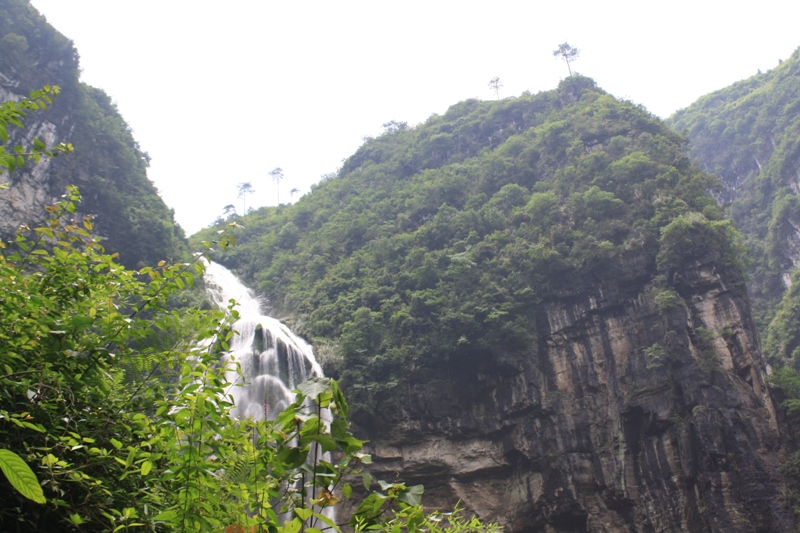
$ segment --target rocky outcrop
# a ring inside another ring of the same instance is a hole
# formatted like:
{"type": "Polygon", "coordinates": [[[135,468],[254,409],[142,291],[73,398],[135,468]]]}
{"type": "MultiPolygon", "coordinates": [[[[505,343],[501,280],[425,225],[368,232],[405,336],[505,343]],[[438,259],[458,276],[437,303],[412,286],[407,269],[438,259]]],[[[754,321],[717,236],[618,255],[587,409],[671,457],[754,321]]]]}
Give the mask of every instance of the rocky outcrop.
{"type": "MultiPolygon", "coordinates": [[[[65,191],[63,180],[58,179],[58,173],[53,171],[53,165],[58,162],[43,157],[38,163],[29,162],[26,166],[16,171],[11,175],[6,171],[0,172],[0,183],[7,183],[8,188],[0,188],[0,235],[11,235],[20,225],[32,225],[41,221],[46,213],[44,207],[53,203],[65,191]]],[[[34,138],[41,139],[49,149],[60,142],[69,142],[69,116],[60,117],[66,128],[59,128],[52,120],[54,114],[50,113],[44,118],[32,113],[23,130],[14,128],[10,130],[9,146],[20,145],[28,152],[32,147],[34,138]],[[66,134],[61,132],[66,129],[66,134]]],[[[22,96],[0,86],[0,101],[18,101],[22,96]]]]}
{"type": "Polygon", "coordinates": [[[490,357],[472,354],[410,387],[398,420],[368,434],[375,463],[373,473],[385,479],[425,484],[425,506],[451,507],[458,501],[483,519],[501,522],[510,532],[557,531],[629,532],[638,531],[791,531],[792,522],[778,465],[781,449],[775,410],[766,381],[767,370],[746,299],[710,259],[670,276],[668,289],[649,280],[602,286],[592,292],[565,295],[547,305],[539,323],[530,325],[541,334],[528,353],[490,357]]]}

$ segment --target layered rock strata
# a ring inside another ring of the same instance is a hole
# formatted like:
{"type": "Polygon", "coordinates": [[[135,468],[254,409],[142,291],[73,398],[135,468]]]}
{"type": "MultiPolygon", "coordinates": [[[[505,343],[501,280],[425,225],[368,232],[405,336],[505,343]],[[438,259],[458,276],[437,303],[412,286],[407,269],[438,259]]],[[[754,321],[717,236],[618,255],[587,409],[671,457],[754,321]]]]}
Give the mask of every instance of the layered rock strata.
{"type": "Polygon", "coordinates": [[[449,369],[411,387],[396,425],[370,431],[375,476],[426,485],[425,505],[447,509],[460,500],[464,506],[484,519],[498,521],[513,532],[556,531],[626,532],[641,531],[791,531],[792,525],[779,468],[780,443],[776,413],[766,380],[767,370],[746,299],[709,258],[688,270],[672,273],[667,290],[647,281],[603,285],[590,293],[565,295],[547,305],[538,324],[530,324],[541,334],[528,353],[483,359],[474,355],[452,363],[449,369]]]}

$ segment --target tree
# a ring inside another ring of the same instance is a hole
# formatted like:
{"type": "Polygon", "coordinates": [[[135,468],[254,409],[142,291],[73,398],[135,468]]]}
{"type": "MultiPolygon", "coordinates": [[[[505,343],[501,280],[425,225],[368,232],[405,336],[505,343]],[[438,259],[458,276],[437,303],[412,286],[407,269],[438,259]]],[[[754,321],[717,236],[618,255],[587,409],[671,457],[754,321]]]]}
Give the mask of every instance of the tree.
{"type": "Polygon", "coordinates": [[[300,189],[295,187],[290,190],[290,197],[292,197],[293,198],[296,193],[297,195],[300,191],[300,189]]]}
{"type": "Polygon", "coordinates": [[[255,190],[250,182],[243,182],[238,184],[238,197],[243,199],[243,215],[247,213],[246,208],[246,196],[255,192],[255,190]]]}
{"type": "Polygon", "coordinates": [[[277,188],[277,202],[280,206],[279,193],[279,187],[280,181],[284,177],[282,169],[279,167],[277,167],[269,173],[276,182],[277,188]]]}
{"type": "Polygon", "coordinates": [[[407,130],[408,126],[407,122],[403,121],[398,121],[392,120],[383,124],[382,125],[385,134],[393,133],[399,131],[407,130]]]}
{"type": "Polygon", "coordinates": [[[565,42],[559,45],[558,49],[553,52],[554,57],[558,58],[559,57],[563,58],[566,63],[568,67],[568,71],[570,76],[572,75],[570,64],[572,62],[578,58],[580,53],[579,49],[572,46],[565,42]]]}
{"type": "Polygon", "coordinates": [[[503,86],[501,82],[499,77],[494,77],[489,81],[488,85],[491,90],[492,90],[496,93],[496,97],[499,101],[499,89],[503,86]]]}
{"type": "Polygon", "coordinates": [[[235,206],[232,204],[227,204],[223,209],[223,215],[224,219],[227,219],[236,214],[235,206]]]}

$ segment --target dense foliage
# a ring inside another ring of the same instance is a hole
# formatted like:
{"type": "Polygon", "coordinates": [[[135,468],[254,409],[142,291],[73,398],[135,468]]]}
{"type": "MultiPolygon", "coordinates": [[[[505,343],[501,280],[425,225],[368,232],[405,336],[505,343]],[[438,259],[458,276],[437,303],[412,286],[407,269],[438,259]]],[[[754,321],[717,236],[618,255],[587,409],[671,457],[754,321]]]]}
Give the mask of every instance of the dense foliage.
{"type": "MultiPolygon", "coordinates": [[[[29,238],[20,232],[12,243],[0,245],[0,439],[0,530],[9,531],[267,531],[278,533],[340,531],[329,510],[354,491],[344,480],[370,461],[349,429],[347,404],[335,381],[321,377],[300,385],[295,401],[273,421],[238,420],[232,417],[229,372],[237,370],[236,362],[221,357],[233,332],[229,326],[237,311],[167,310],[168,298],[192,283],[203,267],[199,261],[129,271],[104,252],[88,218],[77,216],[78,191],[70,187],[64,200],[50,209],[50,220],[29,238]],[[322,452],[337,452],[335,463],[324,460],[322,452]]],[[[492,531],[497,527],[457,516],[424,513],[421,506],[422,487],[379,481],[380,490],[367,495],[356,507],[349,524],[356,530],[492,531]]],[[[365,474],[362,482],[368,490],[373,480],[365,474]]]]}
{"type": "Polygon", "coordinates": [[[690,154],[705,169],[718,175],[726,186],[719,194],[720,201],[731,202],[730,215],[735,225],[743,233],[752,265],[748,287],[761,333],[765,334],[784,291],[783,278],[798,258],[795,245],[790,245],[800,221],[800,205],[797,198],[800,149],[800,48],[788,59],[766,73],[761,73],[703,97],[689,107],[677,113],[668,121],[687,135],[690,141],[690,154]]]}
{"type": "MultiPolygon", "coordinates": [[[[56,197],[69,184],[79,184],[85,199],[81,207],[84,212],[93,214],[96,231],[103,236],[106,249],[119,253],[121,262],[130,268],[154,263],[165,256],[176,260],[186,257],[187,251],[182,230],[175,224],[172,213],[159,197],[156,189],[146,176],[148,158],[133,138],[130,130],[107,95],[100,90],[79,82],[78,55],[71,42],[49,25],[44,18],[25,0],[0,0],[0,100],[23,96],[46,85],[59,85],[62,91],[53,107],[41,113],[27,123],[31,132],[46,122],[53,124],[62,142],[75,144],[75,156],[50,162],[48,186],[56,197]]],[[[10,130],[11,141],[28,148],[30,132],[22,129],[10,130]]],[[[24,177],[22,172],[9,176],[12,189],[24,177]]]]}
{"type": "Polygon", "coordinates": [[[260,210],[240,219],[245,228],[237,246],[218,257],[255,282],[279,314],[293,317],[295,326],[314,340],[328,372],[339,375],[360,408],[375,409],[374,395],[433,368],[444,368],[449,361],[494,360],[506,353],[526,350],[537,337],[537,322],[546,300],[640,272],[654,274],[659,267],[665,275],[710,254],[735,270],[741,267],[736,234],[707,192],[719,183],[693,166],[684,152],[684,139],[637,105],[615,99],[598,88],[591,79],[575,76],[566,79],[557,90],[494,102],[464,101],[415,128],[393,123],[382,136],[367,141],[339,170],[294,205],[260,210]]]}
{"type": "MultiPolygon", "coordinates": [[[[333,510],[341,497],[351,498],[353,487],[343,481],[371,459],[360,451],[363,443],[349,432],[348,405],[334,380],[319,377],[298,386],[296,400],[273,421],[232,418],[231,386],[246,384],[233,357],[225,357],[237,313],[232,299],[227,313],[185,306],[178,312],[174,306],[203,270],[202,253],[195,254],[194,261],[128,270],[117,262],[118,254],[106,255],[90,215],[79,215],[79,189],[70,185],[59,204],[47,207],[47,224],[34,229],[20,228],[11,242],[0,241],[0,469],[0,526],[5,531],[267,531],[278,533],[340,531],[333,510]],[[336,463],[329,462],[324,452],[336,453],[336,463]]],[[[449,514],[426,514],[421,507],[422,487],[379,481],[380,488],[355,505],[348,524],[355,530],[494,531],[496,526],[461,518],[457,510],[449,514]]],[[[47,86],[25,98],[0,104],[0,140],[9,142],[8,127],[23,127],[27,112],[47,109],[60,88],[47,86]]],[[[0,165],[10,172],[73,150],[70,144],[50,148],[34,137],[31,152],[21,145],[2,146],[0,165]]],[[[234,239],[225,235],[212,242],[226,248],[234,239]]],[[[373,479],[364,473],[363,485],[368,492],[373,479]]]]}

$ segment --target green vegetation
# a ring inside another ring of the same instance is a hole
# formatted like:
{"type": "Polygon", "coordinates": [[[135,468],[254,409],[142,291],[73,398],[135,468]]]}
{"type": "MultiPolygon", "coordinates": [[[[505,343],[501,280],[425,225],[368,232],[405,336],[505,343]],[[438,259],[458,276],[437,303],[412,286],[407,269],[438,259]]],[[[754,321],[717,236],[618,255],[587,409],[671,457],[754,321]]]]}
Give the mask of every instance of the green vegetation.
{"type": "Polygon", "coordinates": [[[657,368],[662,366],[667,363],[668,351],[660,344],[656,343],[645,349],[643,353],[647,362],[646,365],[648,369],[657,368]]]}
{"type": "Polygon", "coordinates": [[[63,89],[61,100],[70,107],[75,101],[79,84],[78,55],[71,41],[53,29],[28,1],[21,0],[1,0],[0,5],[0,71],[5,78],[5,86],[18,84],[17,89],[23,94],[57,82],[63,89]]]}
{"type": "MultiPolygon", "coordinates": [[[[399,383],[416,379],[457,360],[461,365],[490,362],[510,353],[524,353],[538,337],[537,324],[547,300],[619,280],[650,278],[661,268],[664,277],[699,260],[713,261],[737,277],[741,263],[736,233],[706,192],[719,186],[717,180],[693,167],[684,153],[685,140],[643,109],[602,92],[591,79],[572,75],[553,91],[498,101],[465,100],[416,128],[390,128],[380,137],[368,140],[344,165],[337,175],[325,180],[294,205],[261,209],[239,220],[244,226],[237,247],[216,256],[254,283],[280,315],[293,317],[293,324],[327,354],[325,371],[340,378],[362,414],[369,411],[383,413],[399,383]]],[[[217,230],[211,227],[195,238],[207,238],[217,230]]]]}
{"type": "MultiPolygon", "coordinates": [[[[79,193],[70,187],[64,200],[49,209],[50,219],[29,238],[20,232],[11,244],[0,243],[0,431],[0,530],[9,531],[244,531],[282,533],[339,531],[339,527],[321,510],[338,504],[338,494],[350,499],[353,489],[343,478],[357,474],[370,460],[349,430],[348,406],[335,381],[325,377],[300,385],[295,401],[273,421],[236,420],[231,414],[229,370],[238,370],[237,363],[220,358],[233,334],[229,323],[237,316],[233,302],[228,312],[192,310],[170,311],[166,303],[203,273],[199,261],[129,271],[104,252],[89,217],[78,216],[79,193]],[[336,462],[324,461],[319,451],[336,452],[336,462]]],[[[358,504],[349,524],[357,531],[405,531],[428,527],[432,531],[494,531],[498,527],[450,515],[424,513],[421,504],[422,487],[379,481],[380,491],[371,493],[358,504]]],[[[367,491],[374,482],[366,473],[363,479],[367,491]]]]}
{"type": "Polygon", "coordinates": [[[764,350],[771,358],[773,362],[780,365],[785,364],[800,372],[800,319],[800,271],[796,270],[792,276],[792,285],[776,309],[774,317],[770,324],[764,350]]]}
{"type": "MultiPolygon", "coordinates": [[[[19,95],[26,95],[45,86],[59,85],[60,94],[54,106],[35,115],[36,120],[55,124],[63,142],[75,144],[75,156],[52,161],[48,172],[50,193],[55,197],[69,184],[79,184],[85,199],[80,208],[94,217],[96,231],[103,236],[105,249],[120,253],[120,261],[130,268],[153,264],[163,257],[179,260],[188,258],[183,232],[175,223],[171,212],[159,197],[156,189],[146,176],[148,158],[133,138],[130,130],[107,95],[101,91],[79,82],[78,56],[71,42],[51,27],[26,0],[0,0],[0,79],[5,79],[4,86],[19,95]]],[[[23,146],[26,152],[36,150],[36,146],[27,147],[23,130],[13,130],[10,139],[2,140],[23,146]]],[[[22,175],[17,173],[10,176],[10,187],[14,187],[22,175]]]]}
{"type": "Polygon", "coordinates": [[[668,122],[687,135],[690,141],[690,154],[706,170],[720,176],[726,188],[718,192],[720,201],[731,202],[730,214],[735,226],[742,232],[751,263],[748,290],[752,299],[755,317],[764,337],[784,292],[783,275],[792,268],[794,247],[788,243],[796,239],[795,228],[800,221],[800,212],[797,195],[797,160],[800,150],[800,49],[787,60],[768,72],[759,74],[701,98],[691,106],[675,114],[668,122]]]}
{"type": "MultiPolygon", "coordinates": [[[[335,380],[318,378],[299,385],[295,401],[273,421],[240,420],[231,416],[230,373],[242,380],[237,361],[224,359],[237,314],[233,300],[227,313],[185,306],[180,312],[171,308],[196,295],[185,292],[203,271],[200,252],[191,263],[160,263],[130,271],[117,262],[118,253],[107,255],[94,229],[93,216],[79,213],[80,193],[72,185],[58,204],[47,208],[47,223],[32,230],[21,228],[10,242],[0,241],[0,431],[0,529],[6,531],[267,531],[278,533],[341,531],[326,511],[354,492],[344,477],[356,475],[370,459],[349,429],[348,406],[335,380]],[[325,461],[321,452],[334,452],[336,463],[325,461]]],[[[419,530],[463,532],[494,531],[499,528],[452,514],[425,513],[421,505],[422,487],[379,481],[380,491],[372,492],[356,505],[349,524],[355,531],[419,530]]],[[[25,112],[46,109],[60,88],[48,86],[26,98],[0,106],[0,139],[9,141],[8,126],[24,127],[25,112]]],[[[18,171],[27,161],[71,151],[66,144],[51,150],[35,139],[31,153],[17,145],[0,153],[0,165],[18,171]]],[[[233,238],[225,236],[214,241],[225,249],[233,238]]],[[[373,484],[370,475],[363,474],[365,491],[373,484]]]]}
{"type": "MultiPolygon", "coordinates": [[[[52,104],[53,98],[59,94],[61,88],[57,86],[45,86],[43,89],[31,92],[29,96],[22,98],[17,101],[8,101],[0,104],[0,141],[6,144],[9,140],[8,126],[23,127],[23,120],[27,117],[26,112],[45,109],[52,104]]],[[[4,146],[0,145],[0,166],[9,172],[25,166],[26,162],[38,163],[42,157],[50,158],[74,151],[72,145],[61,143],[48,150],[44,142],[37,138],[31,140],[33,147],[28,151],[23,145],[15,145],[9,150],[4,146]]],[[[2,183],[0,188],[8,188],[8,183],[2,183]]]]}

